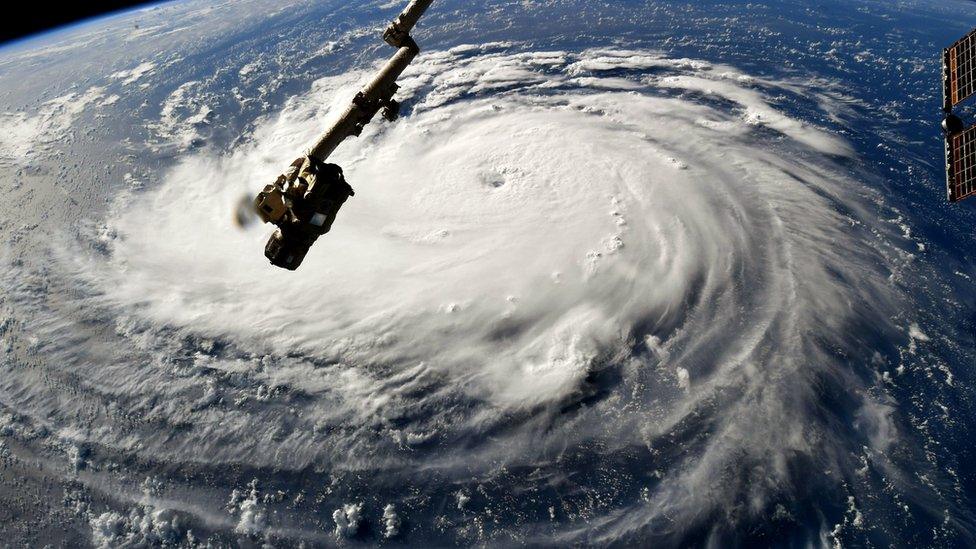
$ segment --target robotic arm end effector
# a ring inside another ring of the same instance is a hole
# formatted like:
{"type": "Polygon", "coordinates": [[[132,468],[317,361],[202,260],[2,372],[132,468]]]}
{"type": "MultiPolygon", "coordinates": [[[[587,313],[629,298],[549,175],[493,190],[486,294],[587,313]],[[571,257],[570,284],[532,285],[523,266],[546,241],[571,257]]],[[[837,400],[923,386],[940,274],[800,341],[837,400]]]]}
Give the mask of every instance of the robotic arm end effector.
{"type": "Polygon", "coordinates": [[[297,270],[311,247],[319,237],[330,231],[340,209],[354,192],[345,180],[342,170],[338,165],[324,163],[312,157],[299,158],[274,184],[265,187],[255,200],[255,207],[262,220],[278,227],[266,245],[265,254],[273,265],[292,271],[297,270]]]}

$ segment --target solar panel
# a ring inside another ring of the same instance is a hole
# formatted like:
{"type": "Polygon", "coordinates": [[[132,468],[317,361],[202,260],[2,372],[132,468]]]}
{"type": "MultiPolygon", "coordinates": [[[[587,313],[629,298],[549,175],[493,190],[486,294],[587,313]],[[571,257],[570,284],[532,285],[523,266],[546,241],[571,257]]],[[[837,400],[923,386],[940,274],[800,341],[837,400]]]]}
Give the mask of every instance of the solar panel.
{"type": "Polygon", "coordinates": [[[963,131],[947,137],[946,144],[948,197],[951,202],[955,202],[976,194],[976,126],[972,126],[963,131]]]}
{"type": "Polygon", "coordinates": [[[944,51],[943,67],[944,89],[944,107],[947,111],[976,92],[976,28],[944,51]]]}

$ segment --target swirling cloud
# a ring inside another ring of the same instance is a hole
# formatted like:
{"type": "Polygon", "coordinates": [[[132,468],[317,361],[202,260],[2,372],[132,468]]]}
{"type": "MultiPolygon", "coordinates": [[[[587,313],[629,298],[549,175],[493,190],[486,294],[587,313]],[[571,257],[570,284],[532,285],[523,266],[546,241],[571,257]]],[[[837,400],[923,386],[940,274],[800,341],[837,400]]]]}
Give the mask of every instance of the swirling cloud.
{"type": "MultiPolygon", "coordinates": [[[[588,525],[586,535],[607,542],[683,515],[688,528],[766,512],[791,490],[798,467],[818,472],[814,483],[832,488],[847,481],[862,446],[882,450],[899,436],[885,401],[869,396],[859,372],[841,357],[862,356],[864,339],[890,328],[890,314],[899,298],[886,280],[891,267],[875,243],[888,232],[871,220],[863,187],[847,166],[854,154],[843,138],[792,116],[771,97],[805,93],[821,106],[830,100],[799,84],[761,80],[726,67],[644,51],[520,52],[515,44],[490,44],[425,54],[401,82],[407,115],[396,124],[376,123],[357,141],[344,144],[334,157],[358,192],[296,274],[274,270],[261,254],[267,228],[234,229],[232,212],[240,198],[271,180],[354,94],[365,72],[327,78],[258,125],[251,138],[224,156],[202,151],[182,160],[156,189],[118,199],[98,247],[107,253],[74,255],[67,266],[94,291],[85,303],[116,312],[118,332],[163,358],[175,334],[212,341],[233,351],[197,354],[192,375],[179,376],[151,361],[122,378],[105,369],[88,382],[143,403],[146,415],[185,426],[177,433],[146,433],[136,445],[108,430],[83,434],[105,445],[180,461],[235,462],[297,470],[318,463],[419,485],[434,471],[446,490],[468,478],[495,479],[523,466],[540,472],[530,487],[559,486],[569,492],[598,490],[588,460],[602,455],[608,474],[640,479],[641,497],[621,489],[588,525]],[[838,391],[847,409],[821,410],[823,391],[838,391]],[[859,422],[839,426],[848,410],[859,422]]],[[[526,525],[545,522],[520,509],[526,525]]],[[[569,528],[567,540],[584,534],[569,528]]]]}

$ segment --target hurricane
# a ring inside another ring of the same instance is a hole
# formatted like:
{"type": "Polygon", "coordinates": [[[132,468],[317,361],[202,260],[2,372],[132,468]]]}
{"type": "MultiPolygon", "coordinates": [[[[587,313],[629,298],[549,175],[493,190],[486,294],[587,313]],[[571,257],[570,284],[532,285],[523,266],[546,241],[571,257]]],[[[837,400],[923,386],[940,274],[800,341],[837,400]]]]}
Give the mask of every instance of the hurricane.
{"type": "Polygon", "coordinates": [[[47,267],[7,271],[8,299],[35,312],[24,325],[42,362],[3,368],[0,395],[9,410],[0,422],[23,436],[47,432],[70,460],[79,485],[126,503],[131,512],[82,512],[95,536],[186,536],[189,529],[323,544],[383,539],[407,544],[718,546],[778,539],[794,545],[833,545],[852,536],[893,544],[912,525],[973,543],[973,514],[951,496],[958,479],[925,457],[918,427],[900,409],[889,382],[905,356],[923,352],[934,334],[920,325],[902,279],[915,249],[874,183],[881,179],[831,121],[847,120],[852,101],[831,81],[754,76],[732,66],[621,46],[543,51],[513,40],[426,51],[400,80],[403,118],[372,125],[333,154],[356,193],[296,274],[273,270],[261,254],[267,226],[234,224],[235,206],[271,180],[355,95],[370,67],[320,79],[224,151],[202,148],[181,156],[152,186],[138,173],[125,174],[126,190],[108,203],[108,215],[79,224],[51,248],[47,267]]]}

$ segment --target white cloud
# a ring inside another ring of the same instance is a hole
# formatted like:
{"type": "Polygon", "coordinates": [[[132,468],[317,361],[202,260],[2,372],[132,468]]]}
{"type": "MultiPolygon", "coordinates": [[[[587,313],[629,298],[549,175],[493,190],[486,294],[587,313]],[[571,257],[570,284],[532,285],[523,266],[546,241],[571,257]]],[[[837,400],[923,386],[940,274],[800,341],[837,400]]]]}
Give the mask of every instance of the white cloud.
{"type": "MultiPolygon", "coordinates": [[[[394,461],[450,474],[535,460],[598,439],[609,451],[648,445],[698,420],[713,420],[699,456],[675,469],[656,464],[661,482],[633,520],[654,520],[744,500],[757,507],[787,479],[786,456],[804,455],[822,469],[839,470],[846,448],[805,412],[816,389],[807,382],[818,373],[837,376],[837,356],[809,341],[834,341],[854,317],[886,319],[895,298],[875,242],[886,230],[864,206],[863,187],[835,157],[851,153],[844,141],[777,108],[769,97],[788,88],[709,64],[665,59],[652,52],[551,52],[532,54],[474,47],[424,54],[401,81],[407,115],[394,125],[378,121],[334,154],[357,193],[296,274],[272,269],[262,254],[269,227],[235,228],[232,216],[240,200],[273,179],[348,103],[368,74],[363,72],[322,79],[276,114],[257,122],[252,138],[223,155],[206,149],[185,155],[153,190],[117,200],[104,230],[91,235],[107,254],[69,251],[62,265],[95,289],[91,301],[118,313],[118,332],[169,360],[154,339],[177,333],[225,343],[241,352],[230,358],[199,352],[188,369],[221,374],[156,384],[167,368],[146,367],[140,377],[99,381],[128,396],[148,394],[155,414],[191,426],[166,443],[142,436],[138,452],[299,468],[326,461],[336,468],[373,471],[394,461]],[[768,471],[743,493],[718,475],[748,457],[768,471]],[[301,388],[301,418],[284,413],[277,387],[301,388]],[[452,440],[481,440],[475,449],[442,443],[452,440]],[[642,340],[653,357],[634,356],[642,340]],[[876,239],[864,238],[850,218],[876,239]]],[[[206,104],[189,82],[168,100],[159,132],[179,143],[206,104]]],[[[265,517],[257,499],[241,494],[234,515],[242,531],[257,531],[265,517]]],[[[358,504],[335,510],[336,534],[353,535],[363,516],[358,504]]],[[[877,443],[898,436],[876,421],[877,443]]],[[[99,442],[124,445],[106,431],[99,442]]]]}
{"type": "Polygon", "coordinates": [[[122,85],[125,86],[136,82],[145,76],[152,73],[156,66],[154,62],[145,62],[129,70],[118,71],[109,76],[114,79],[120,80],[122,85]]]}
{"type": "Polygon", "coordinates": [[[346,504],[340,508],[335,510],[333,514],[333,519],[335,523],[335,537],[341,539],[354,537],[358,533],[360,525],[362,509],[362,504],[346,504]]]}
{"type": "Polygon", "coordinates": [[[70,139],[74,123],[90,105],[97,103],[104,98],[105,87],[92,87],[81,93],[72,92],[43,103],[36,112],[10,112],[0,113],[0,163],[19,166],[25,166],[42,156],[48,154],[70,139]]]}
{"type": "Polygon", "coordinates": [[[391,503],[385,506],[382,517],[383,525],[383,536],[388,539],[395,537],[399,534],[401,525],[401,520],[397,513],[395,505],[391,503]]]}

